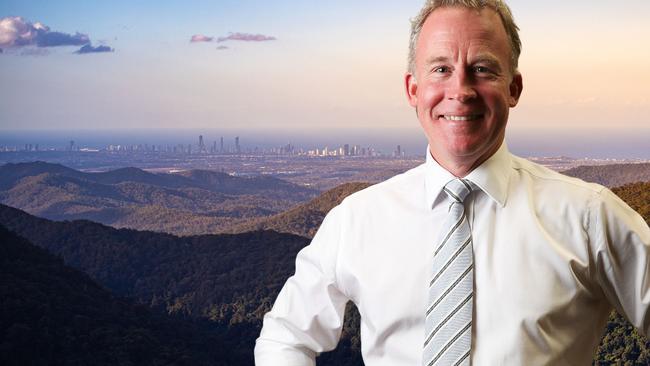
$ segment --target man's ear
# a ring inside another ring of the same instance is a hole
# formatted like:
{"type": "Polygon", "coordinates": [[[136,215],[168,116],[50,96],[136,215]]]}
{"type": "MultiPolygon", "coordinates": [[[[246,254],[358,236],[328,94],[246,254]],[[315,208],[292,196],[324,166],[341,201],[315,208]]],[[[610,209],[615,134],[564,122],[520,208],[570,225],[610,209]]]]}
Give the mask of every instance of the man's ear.
{"type": "Polygon", "coordinates": [[[509,88],[510,96],[509,105],[511,108],[516,106],[521,95],[523,88],[523,82],[521,73],[516,72],[511,81],[509,88]]]}
{"type": "Polygon", "coordinates": [[[405,81],[405,87],[409,104],[413,107],[417,107],[417,81],[415,77],[411,72],[407,72],[404,79],[405,81]]]}

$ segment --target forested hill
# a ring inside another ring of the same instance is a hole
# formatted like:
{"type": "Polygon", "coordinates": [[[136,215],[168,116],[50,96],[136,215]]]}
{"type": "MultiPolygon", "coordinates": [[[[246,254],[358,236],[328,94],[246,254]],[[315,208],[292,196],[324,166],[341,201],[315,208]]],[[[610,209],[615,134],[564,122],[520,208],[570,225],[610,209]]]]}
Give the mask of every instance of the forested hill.
{"type": "Polygon", "coordinates": [[[41,162],[8,164],[0,166],[0,202],[21,209],[38,216],[55,220],[86,219],[119,228],[128,228],[172,233],[178,235],[190,235],[215,233],[252,218],[276,214],[316,196],[320,192],[268,176],[239,177],[219,172],[194,170],[175,174],[154,174],[135,168],[126,168],[100,173],[85,173],[60,165],[41,162]]]}
{"type": "Polygon", "coordinates": [[[179,237],[167,234],[113,228],[87,221],[55,222],[38,218],[4,205],[0,205],[0,223],[35,244],[63,258],[65,263],[83,271],[118,295],[132,297],[139,303],[162,309],[166,312],[208,318],[219,322],[232,323],[258,318],[270,308],[270,304],[284,282],[293,272],[293,260],[298,250],[308,243],[308,239],[290,234],[282,234],[272,231],[261,231],[249,233],[179,237]]]}
{"type": "Polygon", "coordinates": [[[201,326],[195,322],[181,320],[153,312],[145,306],[133,304],[130,300],[118,298],[90,279],[86,274],[64,265],[60,259],[0,226],[0,364],[7,366],[58,365],[232,365],[231,361],[237,362],[238,356],[224,347],[214,347],[227,341],[225,329],[220,331],[214,327],[201,326]]]}
{"type": "Polygon", "coordinates": [[[370,183],[358,183],[354,182],[340,185],[323,193],[305,204],[301,204],[285,212],[268,217],[259,218],[253,219],[240,225],[226,231],[238,233],[257,230],[271,230],[282,232],[291,233],[309,238],[313,237],[327,213],[349,195],[355,192],[368,187],[370,183]]]}
{"type": "Polygon", "coordinates": [[[600,184],[611,188],[620,186],[631,183],[642,182],[650,182],[650,163],[641,163],[637,164],[617,164],[594,166],[581,166],[561,172],[564,174],[582,179],[586,181],[600,184]]]}
{"type": "MultiPolygon", "coordinates": [[[[293,274],[296,253],[310,241],[299,236],[268,231],[262,231],[237,234],[209,235],[189,237],[177,237],[172,235],[113,228],[87,221],[57,222],[35,217],[17,209],[0,204],[0,223],[60,257],[68,264],[89,274],[92,278],[118,295],[131,297],[137,302],[168,313],[193,318],[211,320],[216,329],[228,328],[224,344],[214,344],[221,349],[228,349],[228,357],[239,360],[228,364],[232,366],[252,365],[252,350],[260,329],[262,317],[270,308],[286,279],[293,274]]],[[[358,314],[349,310],[343,337],[337,350],[322,356],[319,365],[345,366],[360,365],[358,330],[358,314]]],[[[133,343],[146,347],[139,340],[133,343]]]]}

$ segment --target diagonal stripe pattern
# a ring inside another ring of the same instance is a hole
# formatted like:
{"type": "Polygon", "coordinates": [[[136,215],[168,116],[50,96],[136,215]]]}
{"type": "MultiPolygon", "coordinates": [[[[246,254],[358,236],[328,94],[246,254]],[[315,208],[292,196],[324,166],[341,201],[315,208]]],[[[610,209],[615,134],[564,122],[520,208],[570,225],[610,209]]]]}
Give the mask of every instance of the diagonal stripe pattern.
{"type": "Polygon", "coordinates": [[[465,214],[464,201],[475,185],[467,180],[457,178],[447,183],[443,190],[451,199],[448,216],[440,232],[440,238],[434,248],[433,268],[429,284],[429,300],[425,315],[425,337],[423,355],[423,366],[446,365],[470,365],[473,294],[473,260],[471,231],[465,214]]]}

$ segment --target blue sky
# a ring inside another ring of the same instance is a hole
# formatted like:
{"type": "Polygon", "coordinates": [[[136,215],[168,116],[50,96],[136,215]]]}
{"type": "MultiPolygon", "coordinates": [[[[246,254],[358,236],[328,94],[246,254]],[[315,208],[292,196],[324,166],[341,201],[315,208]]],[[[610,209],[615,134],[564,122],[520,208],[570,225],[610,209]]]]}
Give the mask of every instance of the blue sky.
{"type": "MultiPolygon", "coordinates": [[[[0,18],[18,16],[31,23],[41,22],[51,30],[73,35],[77,32],[87,35],[93,47],[104,46],[114,51],[77,55],[78,46],[46,47],[6,47],[0,57],[0,130],[31,129],[57,129],[206,128],[230,130],[281,131],[368,130],[419,133],[418,123],[404,96],[402,80],[405,67],[410,18],[416,14],[422,2],[413,0],[388,2],[364,1],[59,1],[3,0],[0,4],[0,18]],[[214,40],[236,32],[272,37],[276,40],[260,42],[228,41],[219,43],[214,40]],[[214,37],[212,42],[189,42],[193,34],[214,37]]],[[[524,47],[519,66],[524,76],[524,92],[519,106],[512,111],[509,129],[516,134],[549,133],[607,135],[614,130],[650,136],[647,117],[650,111],[650,70],[647,66],[650,1],[630,0],[620,4],[611,1],[567,2],[556,0],[537,2],[509,1],[520,27],[524,47]]]]}

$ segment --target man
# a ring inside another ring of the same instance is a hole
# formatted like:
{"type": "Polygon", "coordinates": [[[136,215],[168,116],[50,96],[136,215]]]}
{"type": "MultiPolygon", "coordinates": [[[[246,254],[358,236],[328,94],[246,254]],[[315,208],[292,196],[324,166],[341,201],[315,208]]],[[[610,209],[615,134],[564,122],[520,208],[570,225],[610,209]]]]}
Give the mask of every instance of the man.
{"type": "Polygon", "coordinates": [[[405,78],[408,101],[415,109],[429,143],[425,164],[350,196],[328,214],[311,244],[298,254],[295,275],[288,280],[266,318],[255,351],[257,365],[313,365],[316,354],[333,349],[339,340],[346,301],[354,301],[361,315],[362,354],[366,365],[589,365],[612,306],[644,333],[650,331],[650,230],[642,218],[604,187],[560,175],[509,153],[504,138],[509,109],[516,106],[522,91],[522,75],[516,70],[521,44],[508,7],[499,0],[430,0],[413,22],[409,68],[405,78]]]}

